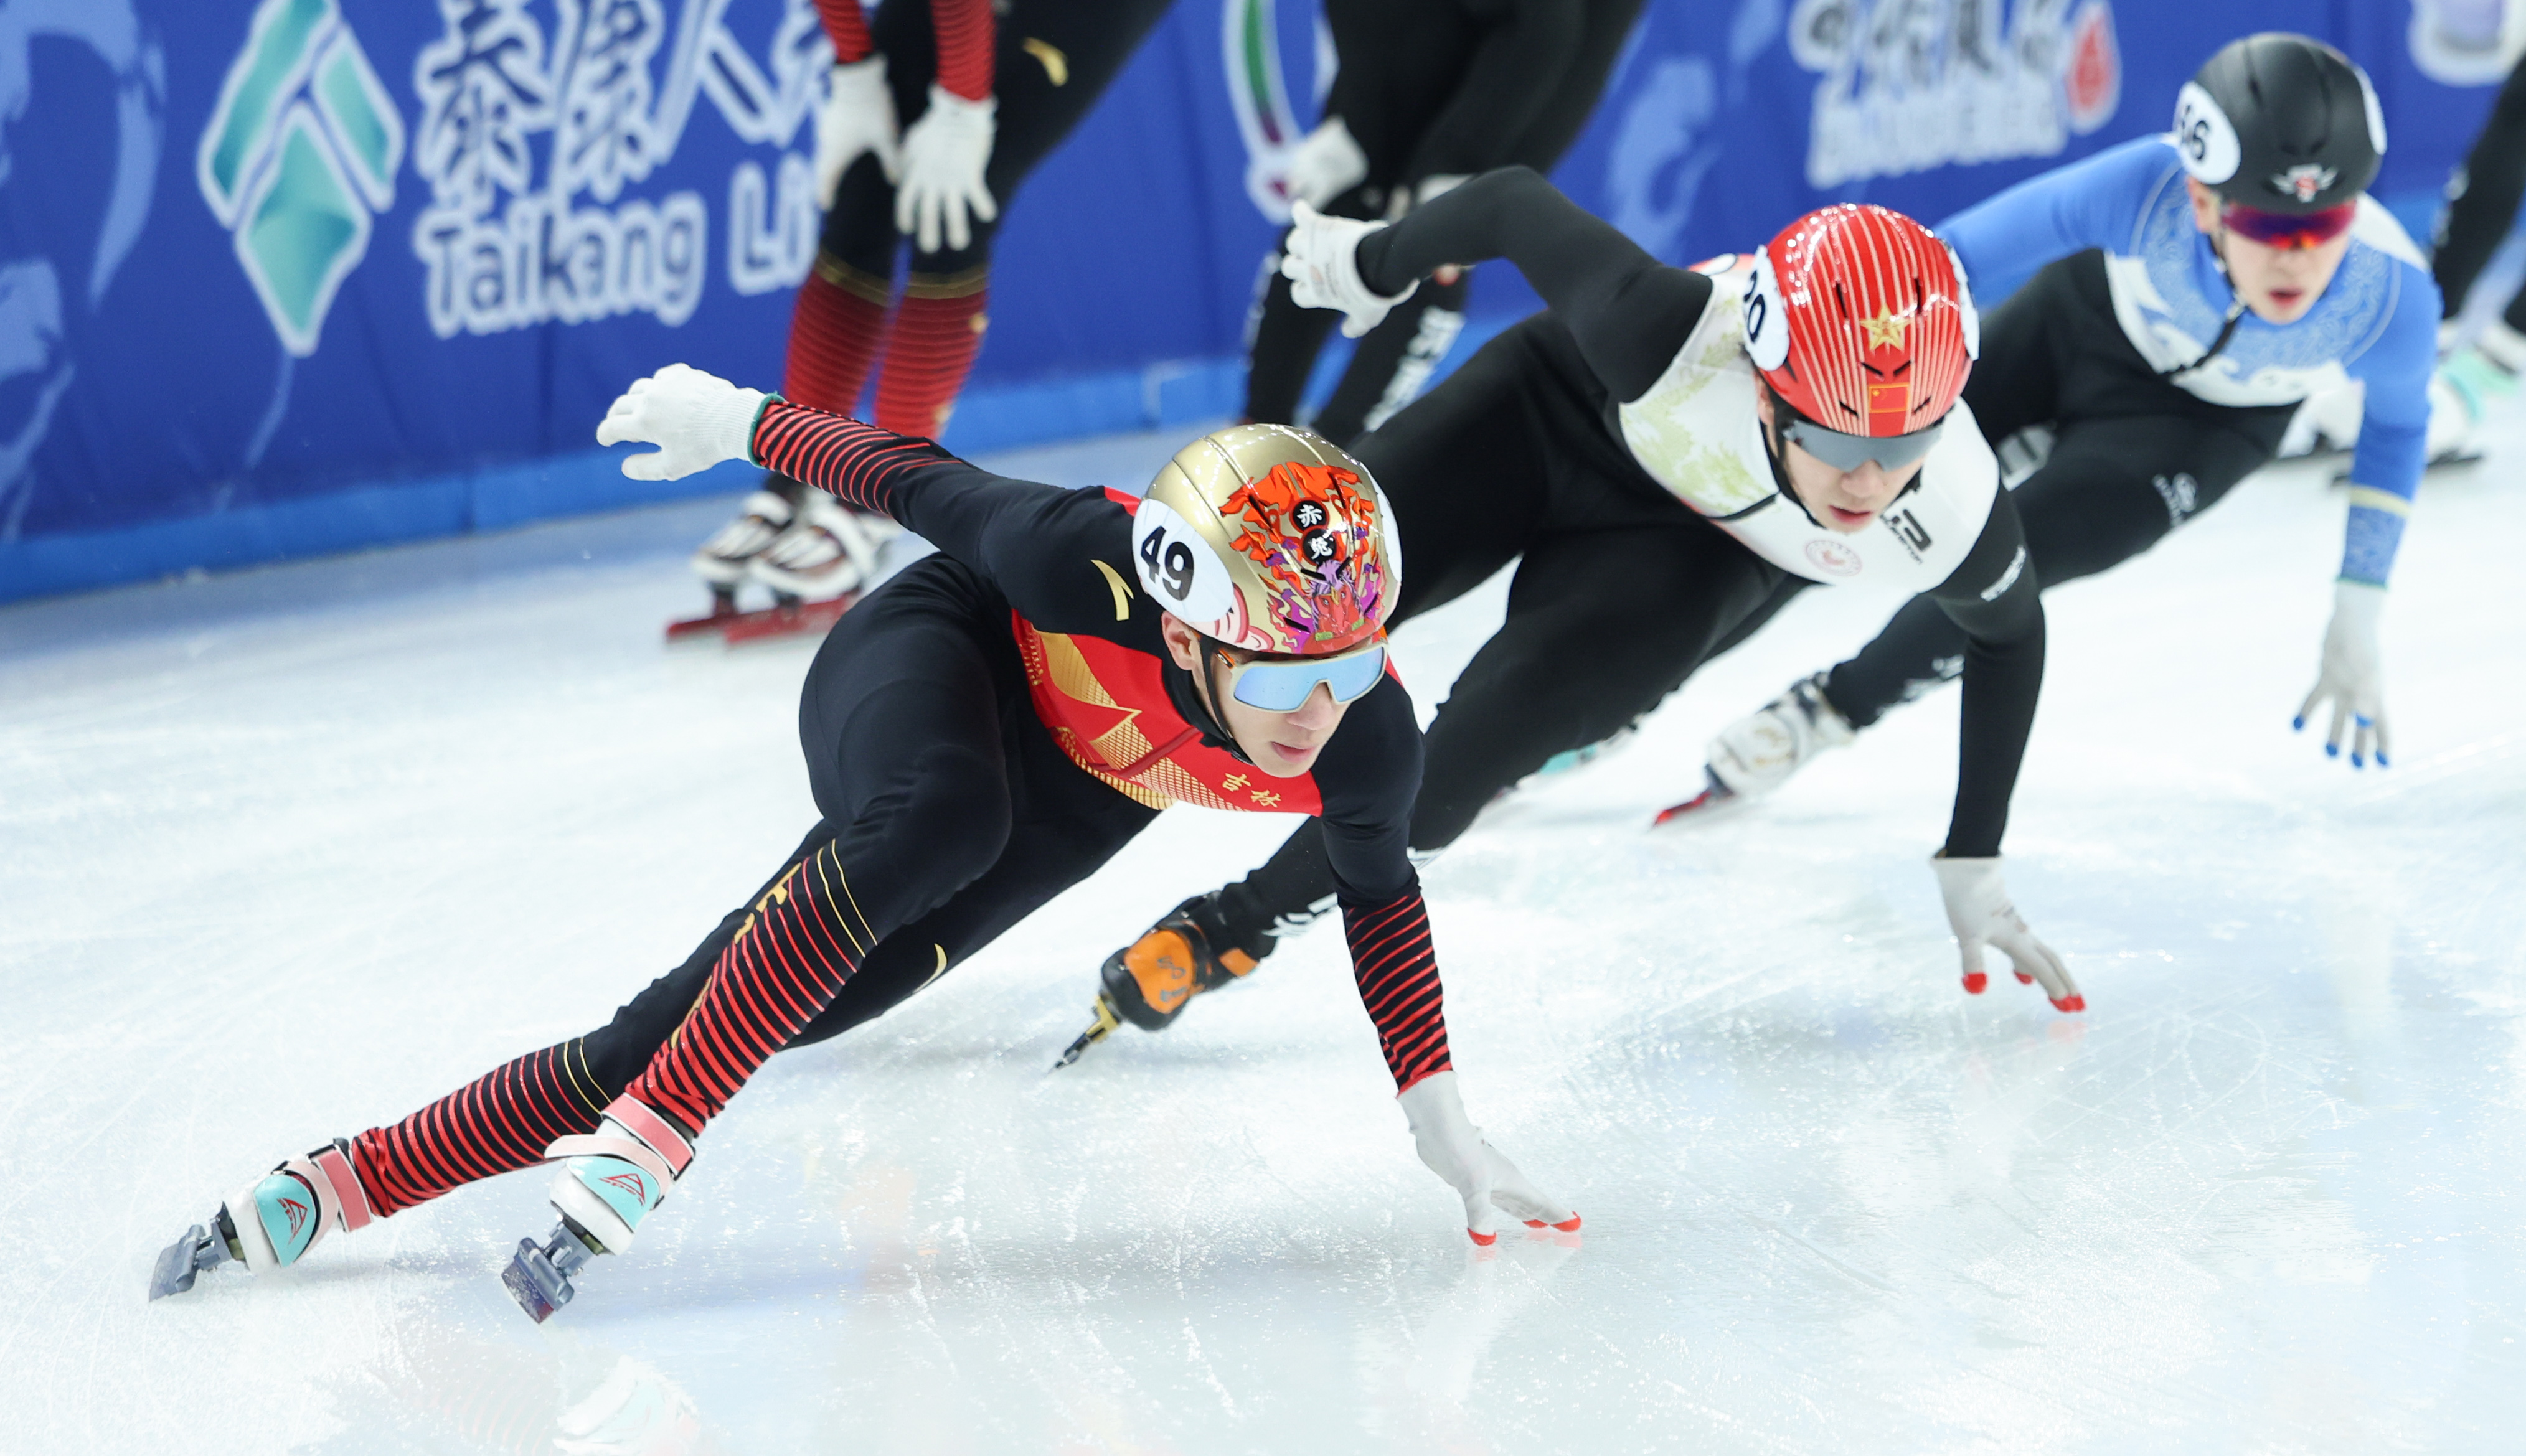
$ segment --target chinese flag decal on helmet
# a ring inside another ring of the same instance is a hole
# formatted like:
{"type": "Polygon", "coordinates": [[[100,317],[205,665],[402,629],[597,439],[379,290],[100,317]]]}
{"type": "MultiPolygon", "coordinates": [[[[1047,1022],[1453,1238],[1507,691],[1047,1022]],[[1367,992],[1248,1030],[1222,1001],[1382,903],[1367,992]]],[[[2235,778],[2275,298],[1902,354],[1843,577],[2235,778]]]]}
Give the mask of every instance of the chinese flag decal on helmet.
{"type": "Polygon", "coordinates": [[[1959,263],[1947,245],[1910,218],[1871,205],[1839,205],[1807,214],[1783,230],[1757,255],[1744,303],[1745,347],[1770,386],[1798,413],[1829,429],[1877,437],[1910,434],[1940,422],[1958,398],[1979,347],[1979,324],[1959,263]]]}

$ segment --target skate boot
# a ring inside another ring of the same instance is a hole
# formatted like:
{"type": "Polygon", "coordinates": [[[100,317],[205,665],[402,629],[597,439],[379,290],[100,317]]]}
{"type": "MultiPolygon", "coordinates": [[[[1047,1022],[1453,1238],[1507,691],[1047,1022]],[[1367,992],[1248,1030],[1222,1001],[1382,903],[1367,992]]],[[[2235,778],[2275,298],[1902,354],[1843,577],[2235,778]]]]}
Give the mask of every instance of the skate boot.
{"type": "Polygon", "coordinates": [[[1103,963],[1093,1024],[1065,1051],[1053,1069],[1069,1066],[1125,1021],[1151,1032],[1167,1029],[1196,994],[1247,977],[1257,966],[1259,958],[1239,948],[1212,949],[1226,944],[1230,936],[1215,892],[1188,898],[1125,949],[1117,951],[1103,963]]]}
{"type": "Polygon", "coordinates": [[[692,570],[711,587],[715,615],[733,615],[735,611],[735,592],[747,576],[747,567],[790,526],[796,511],[790,499],[767,487],[748,494],[740,508],[740,514],[709,537],[690,559],[692,570]]]}
{"type": "Polygon", "coordinates": [[[1603,739],[1573,749],[1554,754],[1538,769],[1534,777],[1542,778],[1573,772],[1588,765],[1608,752],[1625,744],[1638,733],[1637,722],[1616,730],[1603,739]]]}
{"type": "Polygon", "coordinates": [[[356,1172],[349,1141],[338,1138],[304,1157],[289,1159],[226,1201],[205,1225],[195,1225],[158,1257],[148,1295],[151,1300],[191,1289],[199,1273],[231,1259],[242,1261],[253,1274],[270,1274],[295,1265],[333,1229],[357,1230],[375,1218],[356,1172]]]}
{"type": "Polygon", "coordinates": [[[782,604],[834,602],[876,580],[884,541],[901,531],[889,519],[853,512],[823,491],[807,490],[786,528],[748,562],[747,576],[772,590],[782,604]]]}
{"type": "Polygon", "coordinates": [[[544,1150],[547,1160],[566,1160],[549,1195],[560,1221],[544,1245],[523,1238],[502,1280],[532,1320],[541,1323],[576,1296],[572,1276],[597,1254],[627,1251],[641,1221],[660,1204],[691,1160],[690,1144],[667,1120],[636,1099],[622,1095],[608,1105],[596,1133],[559,1137],[544,1150]]]}
{"type": "Polygon", "coordinates": [[[1854,731],[1823,693],[1828,675],[1820,672],[1795,683],[1765,707],[1722,729],[1706,748],[1706,787],[1697,797],[1661,812],[1654,823],[1661,824],[1686,815],[1707,811],[1734,800],[1759,795],[1777,788],[1799,768],[1823,751],[1853,742],[1854,731]]]}

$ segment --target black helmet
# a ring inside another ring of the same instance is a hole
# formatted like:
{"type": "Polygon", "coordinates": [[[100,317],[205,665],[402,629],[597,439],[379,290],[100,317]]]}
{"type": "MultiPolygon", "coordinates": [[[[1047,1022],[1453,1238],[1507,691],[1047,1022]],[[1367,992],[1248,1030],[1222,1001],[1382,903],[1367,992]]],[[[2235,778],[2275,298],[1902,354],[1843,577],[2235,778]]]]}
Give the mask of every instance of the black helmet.
{"type": "Polygon", "coordinates": [[[2174,137],[2186,172],[2232,202],[2259,210],[2292,214],[2314,213],[2351,201],[2376,177],[2385,148],[2385,128],[2376,94],[2364,71],[2334,48],[2299,34],[2266,31],[2231,42],[2215,54],[2179,92],[2174,137]]]}

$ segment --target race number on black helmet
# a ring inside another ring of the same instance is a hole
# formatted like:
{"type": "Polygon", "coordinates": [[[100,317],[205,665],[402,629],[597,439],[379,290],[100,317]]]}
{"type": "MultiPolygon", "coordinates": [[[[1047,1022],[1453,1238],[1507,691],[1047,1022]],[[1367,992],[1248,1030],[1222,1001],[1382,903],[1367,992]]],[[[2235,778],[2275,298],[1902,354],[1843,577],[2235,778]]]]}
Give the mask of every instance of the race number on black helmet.
{"type": "Polygon", "coordinates": [[[2186,172],[2234,204],[2260,211],[2293,214],[2321,212],[2351,202],[2376,178],[2387,142],[2377,96],[2364,71],[2334,48],[2300,34],[2266,31],[2231,42],[2215,54],[2179,92],[2174,133],[2186,172]]]}

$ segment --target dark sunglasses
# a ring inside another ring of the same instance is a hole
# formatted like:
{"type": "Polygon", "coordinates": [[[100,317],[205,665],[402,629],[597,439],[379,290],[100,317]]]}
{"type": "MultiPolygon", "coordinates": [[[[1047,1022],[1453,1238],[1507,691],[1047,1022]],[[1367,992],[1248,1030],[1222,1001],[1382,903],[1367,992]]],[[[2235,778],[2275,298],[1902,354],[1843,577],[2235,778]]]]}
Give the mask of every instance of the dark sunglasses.
{"type": "Polygon", "coordinates": [[[2352,226],[2357,209],[2354,201],[2307,214],[2288,214],[2268,212],[2226,201],[2220,209],[2221,222],[2229,229],[2264,245],[2287,250],[2312,248],[2336,238],[2352,226]]]}
{"type": "Polygon", "coordinates": [[[1873,436],[1840,432],[1801,417],[1787,419],[1781,431],[1785,439],[1796,443],[1810,455],[1846,474],[1872,461],[1890,473],[1902,470],[1923,459],[1937,443],[1945,419],[1909,433],[1892,436],[1873,436]]]}

